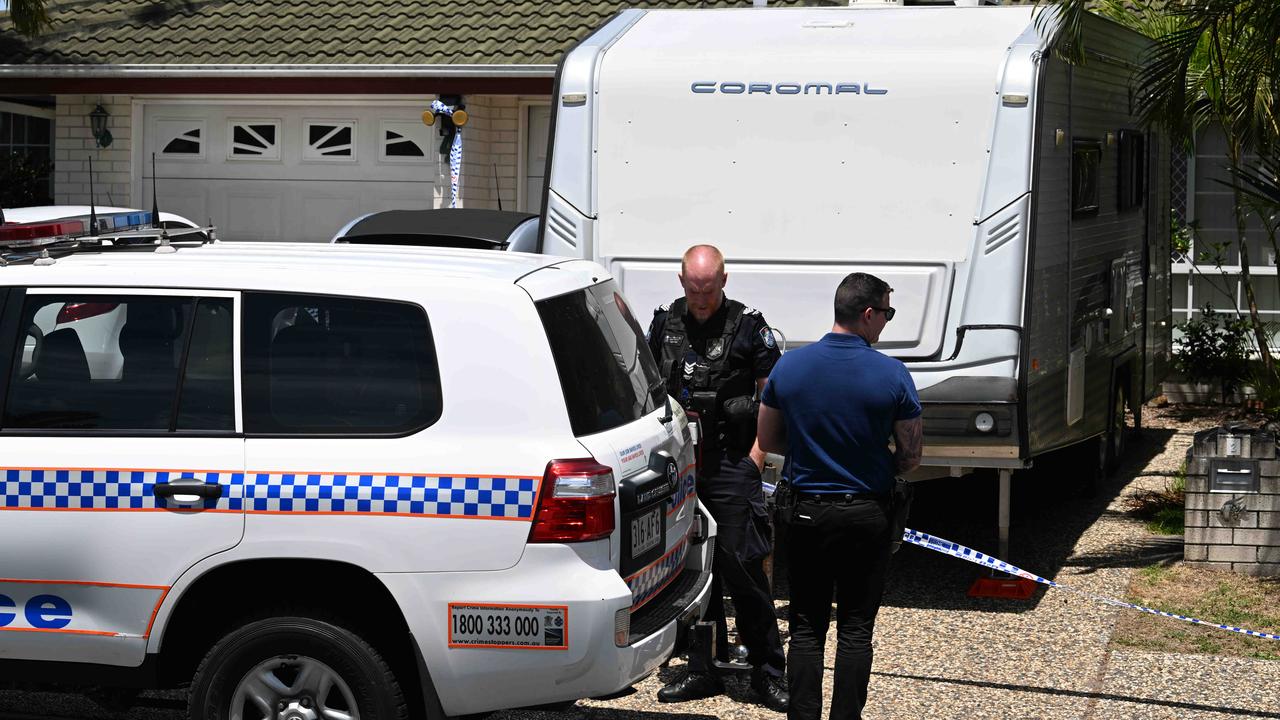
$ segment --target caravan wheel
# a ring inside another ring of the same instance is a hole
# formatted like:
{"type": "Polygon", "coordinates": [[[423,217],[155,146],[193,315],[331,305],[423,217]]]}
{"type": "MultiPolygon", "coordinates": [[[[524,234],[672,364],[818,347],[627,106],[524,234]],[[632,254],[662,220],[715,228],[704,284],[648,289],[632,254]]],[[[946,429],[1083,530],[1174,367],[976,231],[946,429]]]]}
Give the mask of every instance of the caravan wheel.
{"type": "Polygon", "coordinates": [[[1123,383],[1115,382],[1112,401],[1109,416],[1108,428],[1103,440],[1101,450],[1103,454],[1102,467],[1108,477],[1116,470],[1127,449],[1128,429],[1125,416],[1127,394],[1123,383]]]}

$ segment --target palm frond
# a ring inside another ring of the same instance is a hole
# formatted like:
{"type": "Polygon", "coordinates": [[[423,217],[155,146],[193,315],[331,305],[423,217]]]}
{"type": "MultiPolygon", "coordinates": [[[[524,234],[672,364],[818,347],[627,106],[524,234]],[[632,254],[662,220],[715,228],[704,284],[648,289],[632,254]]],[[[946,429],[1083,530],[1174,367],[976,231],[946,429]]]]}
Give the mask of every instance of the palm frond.
{"type": "Polygon", "coordinates": [[[1155,40],[1153,47],[1146,55],[1138,77],[1138,112],[1144,123],[1164,127],[1175,141],[1188,142],[1205,119],[1205,108],[1202,101],[1213,79],[1202,60],[1207,29],[1202,22],[1193,22],[1188,19],[1184,25],[1155,40]]]}
{"type": "Polygon", "coordinates": [[[1083,32],[1083,18],[1088,11],[1087,0],[1039,0],[1035,14],[1034,25],[1042,35],[1049,35],[1050,44],[1055,48],[1055,54],[1064,61],[1074,65],[1084,64],[1085,58],[1083,32]]]}
{"type": "MultiPolygon", "coordinates": [[[[1237,186],[1242,197],[1247,200],[1259,210],[1266,209],[1270,214],[1280,213],[1280,158],[1267,158],[1260,161],[1255,167],[1228,168],[1228,172],[1240,181],[1237,186]]],[[[1232,183],[1219,179],[1215,182],[1228,187],[1232,187],[1232,183]]]]}
{"type": "Polygon", "coordinates": [[[15,31],[26,37],[34,37],[50,27],[51,21],[46,8],[46,0],[9,0],[9,15],[15,31]]]}

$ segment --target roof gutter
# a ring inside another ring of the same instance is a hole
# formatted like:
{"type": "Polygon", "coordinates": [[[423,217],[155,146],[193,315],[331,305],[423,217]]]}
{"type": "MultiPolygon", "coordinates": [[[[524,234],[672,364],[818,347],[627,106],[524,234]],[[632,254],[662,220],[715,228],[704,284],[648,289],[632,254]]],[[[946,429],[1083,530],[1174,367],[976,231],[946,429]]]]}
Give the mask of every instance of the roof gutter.
{"type": "Polygon", "coordinates": [[[461,79],[476,78],[554,78],[556,65],[463,64],[410,65],[404,64],[361,65],[335,64],[133,64],[108,65],[102,64],[38,65],[25,64],[21,65],[0,65],[0,78],[60,79],[205,78],[373,78],[396,79],[441,78],[461,79]]]}

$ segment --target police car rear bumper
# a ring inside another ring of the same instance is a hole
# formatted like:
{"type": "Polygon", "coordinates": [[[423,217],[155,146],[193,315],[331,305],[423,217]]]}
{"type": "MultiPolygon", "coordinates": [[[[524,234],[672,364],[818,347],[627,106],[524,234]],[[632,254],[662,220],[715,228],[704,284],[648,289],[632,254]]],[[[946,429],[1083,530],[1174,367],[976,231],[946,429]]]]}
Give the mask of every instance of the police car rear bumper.
{"type": "Polygon", "coordinates": [[[608,539],[590,543],[529,545],[517,565],[503,571],[455,573],[386,573],[378,575],[406,613],[406,618],[446,714],[460,715],[609,695],[628,687],[651,673],[672,654],[682,623],[692,622],[702,615],[710,599],[711,542],[705,542],[690,548],[682,573],[697,573],[698,585],[684,609],[649,635],[620,647],[615,642],[615,622],[618,611],[629,611],[633,595],[610,562],[608,539]],[[449,646],[449,603],[511,605],[551,605],[567,607],[566,649],[528,649],[449,646]],[[422,611],[412,615],[411,607],[422,611]]]}

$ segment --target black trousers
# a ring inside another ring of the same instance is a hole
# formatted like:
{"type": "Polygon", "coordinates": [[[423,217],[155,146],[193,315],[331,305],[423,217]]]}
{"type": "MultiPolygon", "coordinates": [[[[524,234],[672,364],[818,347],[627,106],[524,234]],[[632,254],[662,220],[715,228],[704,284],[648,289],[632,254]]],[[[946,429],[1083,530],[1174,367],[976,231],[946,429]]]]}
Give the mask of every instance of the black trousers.
{"type": "Polygon", "coordinates": [[[764,507],[759,470],[748,456],[734,460],[727,457],[719,462],[717,474],[700,478],[697,486],[699,497],[718,525],[713,562],[713,580],[710,603],[705,618],[716,623],[721,660],[727,631],[723,595],[726,590],[735,605],[739,640],[748,648],[748,663],[778,678],[785,673],[786,659],[779,631],[769,584],[763,569],[763,559],[770,551],[768,517],[764,507]]]}
{"type": "Polygon", "coordinates": [[[834,589],[836,600],[837,640],[832,705],[829,717],[833,720],[859,720],[866,701],[872,663],[872,638],[875,619],[881,602],[891,553],[887,504],[872,497],[855,495],[849,503],[821,503],[799,500],[787,523],[786,550],[790,589],[790,650],[787,663],[790,696],[789,720],[817,720],[822,714],[822,682],[824,651],[831,615],[831,602],[834,589]]]}

